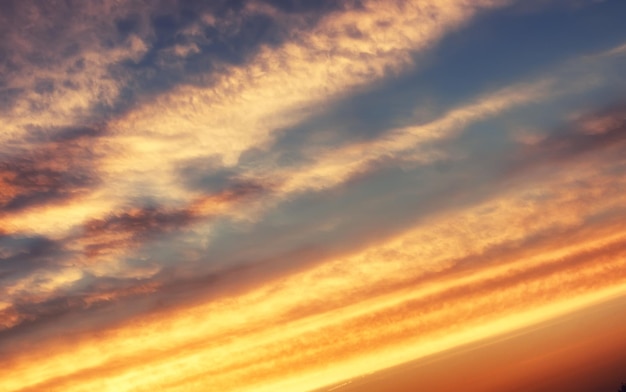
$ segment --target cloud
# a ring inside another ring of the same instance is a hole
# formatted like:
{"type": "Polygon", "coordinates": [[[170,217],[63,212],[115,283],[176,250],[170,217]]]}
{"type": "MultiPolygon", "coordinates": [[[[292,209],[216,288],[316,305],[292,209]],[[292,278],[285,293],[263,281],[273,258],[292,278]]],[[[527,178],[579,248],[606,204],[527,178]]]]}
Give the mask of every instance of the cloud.
{"type": "Polygon", "coordinates": [[[1,141],[6,143],[21,139],[31,126],[46,127],[70,127],[78,123],[100,122],[119,112],[126,111],[145,96],[167,90],[192,75],[209,75],[224,63],[243,62],[264,42],[278,43],[288,35],[285,31],[290,24],[313,25],[319,17],[333,8],[295,9],[286,14],[271,6],[253,8],[254,2],[235,3],[222,1],[209,3],[161,1],[151,4],[139,1],[116,2],[104,1],[97,4],[85,4],[73,1],[53,6],[31,1],[5,1],[1,18],[3,41],[0,45],[1,98],[5,103],[0,111],[4,129],[1,141]],[[274,10],[278,15],[268,15],[267,9],[274,10]],[[182,63],[177,53],[184,53],[182,63]]]}
{"type": "MultiPolygon", "coordinates": [[[[79,251],[102,262],[111,263],[112,259],[107,260],[106,255],[118,257],[131,249],[138,249],[160,240],[170,243],[173,239],[170,235],[189,227],[193,226],[194,222],[206,222],[207,218],[224,213],[240,204],[256,198],[268,192],[272,192],[272,188],[263,187],[253,183],[247,184],[232,183],[222,190],[197,199],[185,207],[175,209],[155,206],[118,211],[102,218],[89,220],[84,223],[84,231],[72,241],[77,241],[79,251]]],[[[272,273],[260,271],[269,268],[274,273],[282,268],[282,274],[287,273],[288,269],[284,269],[286,265],[275,257],[271,257],[266,261],[260,262],[261,255],[266,251],[258,251],[248,261],[258,264],[248,275],[257,275],[256,279],[261,281],[272,273]],[[282,266],[280,267],[270,267],[269,263],[282,266]]],[[[393,259],[398,261],[397,268],[404,269],[401,262],[405,256],[412,259],[419,253],[426,252],[424,245],[420,245],[421,250],[412,249],[405,244],[400,247],[405,249],[401,254],[392,249],[374,257],[384,259],[393,259]]],[[[501,212],[512,208],[508,205],[497,207],[487,220],[493,223],[490,234],[485,233],[480,235],[494,239],[509,232],[501,230],[505,223],[496,218],[501,212]]],[[[308,255],[295,253],[291,254],[285,253],[281,256],[286,259],[295,257],[299,260],[290,268],[301,268],[313,262],[317,264],[321,262],[319,253],[314,252],[308,255]]],[[[447,245],[438,244],[432,254],[424,253],[423,257],[433,261],[432,266],[425,266],[425,271],[431,268],[438,269],[435,262],[437,249],[446,248],[469,250],[466,244],[452,243],[447,245]]],[[[445,200],[447,196],[435,193],[432,199],[423,199],[421,203],[438,203],[437,214],[445,213],[445,200]]],[[[539,230],[539,226],[529,224],[529,218],[525,218],[517,224],[524,230],[518,231],[518,235],[526,235],[533,230],[539,230]]],[[[522,195],[531,198],[537,198],[545,203],[550,199],[549,193],[544,190],[522,195]]],[[[294,244],[294,236],[301,235],[310,242],[314,239],[311,232],[298,233],[291,228],[287,228],[292,236],[289,242],[294,244]]],[[[576,199],[565,198],[558,199],[557,205],[564,206],[572,205],[572,207],[580,209],[576,199]]],[[[604,193],[604,204],[598,204],[598,209],[603,205],[610,205],[611,201],[618,202],[619,198],[613,193],[604,193]]],[[[553,144],[559,145],[570,143],[565,139],[557,143],[558,136],[554,136],[554,140],[547,141],[543,149],[548,148],[553,144]]],[[[576,195],[581,193],[577,188],[571,189],[571,185],[559,185],[558,188],[569,190],[568,195],[576,195]]],[[[587,182],[584,186],[590,189],[597,189],[605,183],[601,182],[587,182]]],[[[182,285],[195,286],[194,279],[190,279],[179,276],[182,285]]],[[[232,254],[228,256],[234,261],[244,253],[231,250],[232,254]]],[[[123,273],[116,266],[115,269],[107,271],[106,274],[116,274],[123,273]]],[[[537,224],[545,223],[554,224],[553,220],[546,220],[544,215],[544,220],[537,220],[537,224]]],[[[164,269],[164,274],[154,276],[158,280],[163,278],[169,279],[164,269]]],[[[432,242],[432,235],[424,237],[424,243],[432,242]]],[[[451,199],[449,204],[458,206],[458,199],[451,199]]],[[[566,225],[572,223],[566,219],[556,221],[566,225]]],[[[491,182],[491,197],[497,189],[491,182]]],[[[328,241],[327,247],[332,244],[332,240],[325,240],[323,235],[320,241],[328,241]]],[[[276,248],[268,247],[268,253],[276,252],[276,248]]],[[[457,192],[464,188],[464,184],[458,184],[457,192]]],[[[434,219],[416,212],[421,218],[434,219]]],[[[440,230],[427,226],[429,232],[440,230]]],[[[206,270],[198,269],[197,273],[206,274],[206,270]]],[[[467,230],[471,232],[477,231],[479,226],[467,230]]],[[[383,230],[399,230],[393,226],[383,230]]],[[[442,228],[443,236],[450,228],[442,228]]],[[[204,276],[198,280],[198,284],[205,280],[204,276]]],[[[170,281],[172,288],[178,285],[174,282],[170,281]]],[[[184,270],[190,267],[183,265],[180,269],[184,270]]],[[[454,220],[458,225],[459,218],[455,216],[454,220]]],[[[582,216],[579,211],[572,216],[582,216]]],[[[279,234],[273,231],[270,237],[279,234]]],[[[373,293],[366,292],[364,298],[373,293]]],[[[549,231],[547,237],[555,234],[549,231]]],[[[148,276],[155,274],[152,269],[148,276]]],[[[483,207],[488,210],[495,207],[483,207]]],[[[350,226],[343,226],[344,231],[350,226]]],[[[261,227],[257,230],[268,230],[261,227]]],[[[328,259],[326,254],[322,260],[328,259]]],[[[529,215],[527,209],[524,214],[529,215]]],[[[558,137],[564,138],[567,134],[558,137]]],[[[265,248],[270,245],[265,243],[265,248]]],[[[578,137],[578,133],[572,136],[578,137]]],[[[507,220],[511,221],[510,215],[507,220]]],[[[536,159],[532,161],[541,162],[536,159]]],[[[427,205],[424,210],[428,210],[427,205]]],[[[302,227],[297,230],[302,231],[302,227]]]]}
{"type": "Polygon", "coordinates": [[[0,155],[0,186],[2,190],[0,201],[0,213],[9,213],[31,207],[67,201],[90,191],[100,182],[93,161],[97,158],[92,149],[93,139],[101,131],[88,127],[81,128],[68,128],[49,133],[44,130],[32,129],[31,137],[37,140],[29,147],[24,146],[20,149],[13,149],[0,155]]]}
{"type": "Polygon", "coordinates": [[[581,116],[569,124],[565,125],[563,129],[548,136],[544,139],[529,146],[523,152],[528,155],[519,158],[526,162],[532,162],[542,161],[541,164],[546,164],[545,160],[550,160],[555,162],[567,160],[580,159],[584,156],[594,153],[599,150],[608,151],[614,149],[623,150],[626,134],[626,121],[625,108],[623,104],[615,104],[608,108],[599,110],[594,113],[581,116]]]}
{"type": "MultiPolygon", "coordinates": [[[[67,329],[72,329],[76,332],[82,332],[96,328],[102,328],[128,316],[126,313],[119,313],[114,316],[101,317],[120,305],[122,300],[131,300],[135,301],[155,292],[160,287],[161,283],[155,280],[134,278],[110,278],[72,271],[68,275],[68,280],[71,284],[68,290],[49,291],[42,295],[29,297],[23,295],[28,287],[23,287],[21,293],[13,303],[0,310],[3,322],[0,326],[0,339],[11,340],[14,345],[22,344],[36,336],[40,339],[49,339],[60,333],[54,326],[61,325],[67,329]],[[91,320],[87,324],[86,319],[91,320]]],[[[63,275],[63,271],[56,270],[54,276],[63,275]]],[[[33,291],[32,283],[28,290],[33,291]]]]}
{"type": "Polygon", "coordinates": [[[32,237],[22,237],[6,235],[0,235],[0,281],[14,274],[39,268],[47,265],[52,258],[59,255],[61,249],[58,244],[51,240],[42,236],[32,237]]]}
{"type": "Polygon", "coordinates": [[[104,28],[110,15],[107,11],[124,13],[125,7],[113,8],[110,3],[104,2],[98,5],[66,4],[55,7],[27,1],[23,2],[11,2],[10,12],[3,13],[4,39],[0,51],[4,54],[2,88],[15,92],[1,114],[4,126],[3,143],[11,143],[27,134],[29,127],[70,127],[92,119],[92,112],[100,108],[112,107],[124,84],[123,75],[109,74],[109,67],[121,61],[139,59],[145,50],[145,44],[141,38],[132,35],[122,42],[104,28]],[[106,46],[106,40],[112,40],[120,45],[106,46]]]}
{"type": "MultiPolygon", "coordinates": [[[[239,331],[237,341],[208,340],[206,335],[202,338],[204,343],[189,344],[185,350],[176,348],[179,357],[173,358],[166,350],[141,361],[146,369],[163,369],[174,366],[183,377],[164,385],[192,385],[196,382],[207,382],[206,377],[211,376],[210,385],[227,387],[244,373],[258,381],[270,381],[276,374],[265,366],[258,366],[258,358],[271,359],[272,368],[283,374],[284,367],[310,367],[312,356],[337,359],[346,354],[358,357],[363,348],[383,347],[407,340],[409,330],[412,337],[417,328],[422,332],[418,340],[441,338],[435,331],[453,330],[461,324],[476,320],[494,312],[526,312],[537,301],[544,301],[546,296],[562,300],[563,295],[570,297],[574,291],[589,292],[594,285],[610,284],[606,274],[611,274],[611,279],[623,279],[614,273],[624,263],[618,258],[603,264],[613,269],[597,268],[600,253],[612,258],[623,251],[623,243],[615,242],[607,247],[581,253],[568,259],[555,259],[535,265],[518,264],[519,269],[495,268],[496,274],[484,276],[483,270],[463,278],[451,277],[447,286],[445,280],[411,289],[385,297],[376,297],[358,307],[347,308],[293,321],[281,321],[280,324],[290,326],[279,337],[272,328],[267,328],[266,310],[259,308],[266,327],[260,330],[239,331]],[[197,377],[193,377],[195,360],[221,361],[208,375],[204,369],[197,377]],[[230,347],[240,354],[227,361],[217,353],[217,346],[221,350],[230,347]],[[338,341],[329,338],[347,330],[355,331],[351,338],[338,341]],[[580,261],[590,265],[584,269],[571,269],[580,261]],[[545,268],[550,265],[557,266],[558,274],[545,268]],[[242,356],[244,347],[255,348],[242,356]],[[535,274],[532,270],[539,271],[533,279],[529,279],[528,273],[535,274]],[[556,287],[558,291],[545,292],[547,287],[556,287]],[[286,346],[284,341],[298,336],[286,346]],[[468,295],[474,299],[467,302],[468,295]],[[499,293],[496,299],[493,292],[499,293]]],[[[274,308],[290,298],[284,295],[291,289],[280,284],[277,292],[270,290],[261,295],[252,295],[242,302],[225,301],[224,306],[243,306],[247,303],[267,304],[271,300],[274,308]]],[[[110,368],[95,372],[90,370],[41,385],[53,390],[69,387],[67,383],[79,379],[88,383],[105,375],[110,379],[119,368],[110,368]]],[[[129,364],[137,362],[136,354],[131,354],[124,363],[123,377],[132,379],[143,370],[129,364]]],[[[154,382],[161,383],[175,373],[157,372],[154,382]]],[[[219,333],[221,322],[211,320],[213,333],[219,333]]],[[[240,319],[233,315],[222,321],[230,323],[240,319]]],[[[254,319],[248,319],[246,329],[254,325],[254,319]]],[[[223,308],[222,318],[232,313],[223,308]]],[[[295,280],[294,285],[303,283],[295,280]]]]}
{"type": "Polygon", "coordinates": [[[510,2],[449,0],[413,3],[361,1],[319,3],[268,1],[69,3],[56,7],[27,1],[5,3],[0,30],[8,38],[0,44],[0,118],[7,131],[0,138],[0,321],[0,390],[48,390],[161,388],[165,390],[298,390],[317,387],[411,359],[526,326],[623,293],[625,241],[624,106],[614,93],[621,48],[575,57],[545,71],[492,80],[441,103],[406,74],[421,74],[421,59],[473,20],[510,2]],[[413,92],[397,99],[404,117],[388,107],[378,110],[399,83],[411,79],[413,92]],[[536,138],[520,138],[517,129],[532,129],[536,138]],[[373,113],[345,122],[350,107],[355,118],[366,108],[373,113]]]}
{"type": "MultiPolygon", "coordinates": [[[[359,353],[355,342],[361,342],[359,347],[382,348],[410,339],[407,331],[423,330],[425,336],[444,332],[443,326],[455,320],[459,323],[480,323],[501,318],[503,309],[525,312],[548,299],[562,301],[576,293],[582,297],[601,288],[617,287],[621,275],[614,273],[622,270],[623,228],[618,218],[612,220],[601,217],[622,201],[623,187],[594,164],[571,179],[557,175],[540,180],[531,176],[497,198],[472,207],[440,212],[407,232],[378,244],[372,244],[362,252],[333,260],[277,279],[267,280],[255,274],[264,284],[245,294],[195,305],[192,311],[184,305],[148,315],[144,326],[125,324],[107,334],[112,341],[100,340],[98,346],[125,346],[119,342],[132,336],[150,336],[143,347],[160,347],[161,356],[151,355],[151,362],[143,358],[145,369],[104,368],[98,372],[87,371],[69,376],[60,364],[53,368],[58,379],[43,385],[50,388],[67,388],[67,382],[95,380],[104,375],[112,379],[118,370],[131,379],[145,370],[174,366],[189,377],[172,383],[208,382],[200,375],[194,379],[193,358],[216,360],[217,348],[232,347],[233,353],[250,352],[247,356],[232,355],[232,359],[217,365],[213,382],[226,388],[243,374],[272,376],[272,371],[255,365],[260,357],[271,358],[276,368],[311,365],[311,356],[341,359],[351,364],[348,353],[359,353]],[[348,330],[360,331],[340,344],[327,338],[348,330]],[[289,327],[278,337],[267,320],[289,327]],[[195,314],[215,315],[203,321],[196,319],[195,314]],[[182,359],[172,359],[164,343],[182,359]],[[164,331],[179,331],[164,340],[164,331]],[[494,302],[494,292],[498,292],[502,302],[494,302]],[[421,311],[419,319],[406,316],[421,311]],[[186,323],[192,323],[197,327],[190,330],[186,323]],[[141,334],[134,328],[147,328],[141,334]],[[227,338],[237,335],[237,342],[227,338]],[[209,323],[203,330],[201,322],[209,323]]],[[[111,228],[133,227],[134,222],[152,222],[152,214],[138,214],[143,219],[112,219],[111,228]]],[[[118,349],[116,354],[136,365],[140,354],[130,345],[126,354],[118,349]]],[[[106,357],[85,358],[85,366],[105,365],[106,357]]],[[[162,377],[178,377],[170,373],[162,373],[162,377]]],[[[161,286],[162,294],[167,295],[167,286],[161,286]]]]}
{"type": "Polygon", "coordinates": [[[84,243],[86,255],[95,255],[107,249],[116,251],[129,245],[145,241],[152,236],[172,230],[188,224],[192,218],[185,210],[163,211],[153,208],[143,208],[113,214],[103,219],[95,219],[84,223],[84,234],[80,241],[84,243]]]}
{"type": "MultiPolygon", "coordinates": [[[[110,124],[117,136],[111,140],[121,151],[125,151],[126,159],[111,158],[104,164],[107,171],[114,172],[135,173],[134,176],[157,176],[163,178],[161,186],[172,188],[177,184],[171,173],[172,167],[177,167],[181,161],[192,160],[205,156],[219,157],[227,168],[236,164],[242,153],[253,148],[265,148],[278,131],[310,115],[320,103],[339,97],[371,80],[384,78],[392,70],[400,71],[410,65],[410,52],[427,49],[450,29],[454,29],[467,20],[484,5],[478,3],[475,9],[462,9],[460,4],[451,2],[443,4],[430,4],[420,7],[408,6],[379,7],[372,2],[363,7],[331,14],[320,20],[311,31],[294,30],[292,40],[276,47],[265,46],[246,64],[230,67],[212,76],[213,83],[208,87],[186,86],[179,87],[148,102],[110,124]],[[141,161],[142,171],[133,170],[138,165],[129,156],[141,161]]],[[[129,181],[134,181],[132,176],[127,176],[129,181]]]]}

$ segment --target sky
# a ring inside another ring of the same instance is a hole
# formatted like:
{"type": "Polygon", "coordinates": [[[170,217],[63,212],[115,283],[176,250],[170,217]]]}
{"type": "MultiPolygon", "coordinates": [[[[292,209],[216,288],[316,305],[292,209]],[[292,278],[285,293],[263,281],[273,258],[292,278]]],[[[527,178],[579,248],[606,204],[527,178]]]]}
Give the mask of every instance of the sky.
{"type": "Polygon", "coordinates": [[[0,391],[59,391],[351,391],[449,391],[455,379],[468,391],[616,390],[626,378],[626,76],[626,3],[622,0],[202,0],[0,0],[0,391]]]}

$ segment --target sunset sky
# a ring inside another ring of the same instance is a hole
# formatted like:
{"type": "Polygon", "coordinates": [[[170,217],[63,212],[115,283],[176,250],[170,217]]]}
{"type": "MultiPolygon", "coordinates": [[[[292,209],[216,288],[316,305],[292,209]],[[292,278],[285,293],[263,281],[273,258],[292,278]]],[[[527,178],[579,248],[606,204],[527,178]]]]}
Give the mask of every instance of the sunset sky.
{"type": "Polygon", "coordinates": [[[88,0],[0,0],[0,392],[151,391],[287,392],[310,391],[363,392],[388,391],[616,391],[626,378],[626,1],[622,0],[88,0]]]}

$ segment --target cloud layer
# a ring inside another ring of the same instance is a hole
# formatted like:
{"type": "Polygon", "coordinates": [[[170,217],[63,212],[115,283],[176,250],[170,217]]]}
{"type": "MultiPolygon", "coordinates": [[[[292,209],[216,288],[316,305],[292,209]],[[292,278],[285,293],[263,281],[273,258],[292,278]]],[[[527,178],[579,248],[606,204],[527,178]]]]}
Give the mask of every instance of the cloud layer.
{"type": "Polygon", "coordinates": [[[619,18],[626,10],[618,1],[583,2],[577,7],[539,2],[527,9],[512,1],[489,0],[316,2],[253,0],[236,2],[53,2],[9,1],[0,6],[0,123],[0,391],[155,390],[309,391],[465,344],[520,330],[626,294],[626,81],[623,77],[626,35],[619,18]],[[548,45],[551,55],[519,56],[523,64],[504,63],[497,73],[484,46],[505,51],[535,45],[548,45]],[[565,46],[546,26],[557,24],[567,33],[579,34],[580,47],[565,46]],[[514,23],[535,25],[547,42],[519,36],[514,23]],[[613,29],[605,34],[582,34],[598,18],[613,29]]]}

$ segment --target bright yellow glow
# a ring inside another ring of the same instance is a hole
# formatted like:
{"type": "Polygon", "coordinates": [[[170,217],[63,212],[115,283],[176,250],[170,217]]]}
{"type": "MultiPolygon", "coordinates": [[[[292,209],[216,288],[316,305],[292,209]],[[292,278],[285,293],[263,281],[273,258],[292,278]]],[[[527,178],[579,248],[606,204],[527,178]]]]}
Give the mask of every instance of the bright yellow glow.
{"type": "Polygon", "coordinates": [[[267,283],[237,295],[194,306],[155,314],[94,335],[73,336],[72,341],[50,341],[35,353],[23,353],[15,357],[12,367],[0,371],[0,389],[11,391],[35,385],[50,391],[77,391],[94,389],[116,391],[156,388],[163,390],[307,390],[379,370],[392,365],[528,326],[624,293],[626,286],[626,229],[622,222],[600,222],[581,231],[564,243],[562,235],[549,234],[543,242],[531,243],[524,248],[489,254],[498,244],[515,243],[531,233],[562,232],[578,226],[580,217],[596,214],[623,202],[623,197],[610,182],[590,172],[580,172],[578,178],[560,178],[528,193],[515,191],[469,209],[435,217],[412,230],[358,252],[267,283]],[[594,186],[595,203],[579,203],[571,186],[579,183],[586,173],[594,186]],[[463,267],[464,257],[476,257],[483,261],[475,267],[463,267]],[[542,195],[540,202],[531,202],[533,195],[542,195]],[[428,262],[415,264],[416,259],[428,262]]]}

